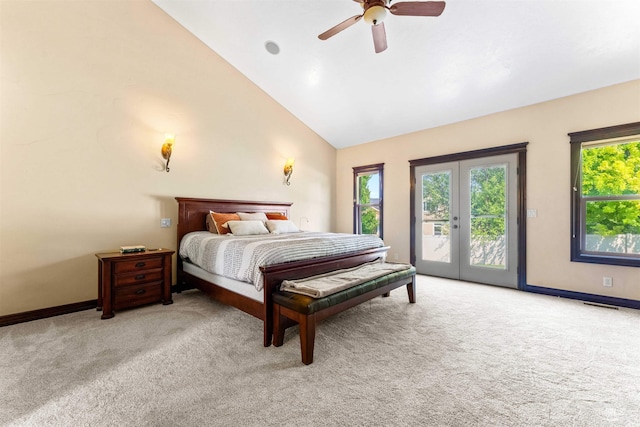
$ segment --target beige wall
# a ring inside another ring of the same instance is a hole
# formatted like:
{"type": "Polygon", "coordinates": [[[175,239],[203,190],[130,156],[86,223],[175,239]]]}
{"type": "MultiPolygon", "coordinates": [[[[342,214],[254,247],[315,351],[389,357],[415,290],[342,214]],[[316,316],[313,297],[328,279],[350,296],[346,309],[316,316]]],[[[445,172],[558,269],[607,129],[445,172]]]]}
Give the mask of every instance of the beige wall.
{"type": "Polygon", "coordinates": [[[638,81],[452,125],[336,151],[149,1],[27,1],[1,0],[0,5],[1,74],[0,139],[0,316],[97,298],[97,262],[94,253],[130,244],[176,248],[175,229],[177,210],[174,196],[292,201],[292,220],[308,229],[351,232],[352,166],[385,162],[385,239],[400,260],[409,260],[409,160],[443,154],[528,141],[528,207],[538,209],[538,218],[528,219],[528,284],[640,300],[640,269],[569,263],[569,145],[566,133],[640,120],[640,85],[638,81]],[[162,171],[160,148],[166,131],[177,134],[170,174],[162,171]],[[297,158],[291,187],[282,186],[281,169],[287,156],[297,158]],[[613,276],[614,288],[602,288],[602,275],[613,276]],[[174,220],[171,229],[159,228],[160,217],[174,220]]]}
{"type": "Polygon", "coordinates": [[[291,219],[309,229],[332,230],[336,150],[314,133],[149,1],[0,1],[1,32],[0,201],[0,316],[97,298],[97,262],[94,253],[132,244],[176,248],[177,196],[294,202],[291,219]],[[170,173],[163,172],[160,148],[166,132],[177,135],[170,173]],[[282,184],[282,168],[287,157],[295,157],[296,165],[290,188],[282,184]],[[172,218],[172,228],[160,228],[160,218],[172,218]]]}
{"type": "Polygon", "coordinates": [[[527,207],[537,209],[537,218],[527,218],[527,283],[532,285],[621,298],[640,300],[640,269],[570,262],[570,144],[566,133],[640,121],[640,80],[450,125],[340,150],[337,156],[337,231],[348,232],[352,230],[352,167],[384,162],[384,234],[386,243],[391,246],[391,257],[397,254],[399,260],[408,261],[410,252],[409,233],[409,160],[529,141],[527,156],[527,207]],[[602,276],[613,277],[613,288],[607,288],[602,286],[602,276]]]}

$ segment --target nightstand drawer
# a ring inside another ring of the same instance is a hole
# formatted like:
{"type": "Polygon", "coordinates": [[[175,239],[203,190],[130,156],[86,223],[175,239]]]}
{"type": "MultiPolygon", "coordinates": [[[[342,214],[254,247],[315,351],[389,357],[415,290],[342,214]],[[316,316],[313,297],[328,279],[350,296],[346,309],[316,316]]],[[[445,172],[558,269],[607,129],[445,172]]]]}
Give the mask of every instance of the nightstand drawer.
{"type": "Polygon", "coordinates": [[[135,285],[119,288],[115,290],[115,308],[118,309],[136,306],[144,304],[157,302],[161,300],[162,296],[162,282],[156,282],[152,283],[147,283],[140,285],[135,285]]]}
{"type": "Polygon", "coordinates": [[[142,284],[154,281],[162,281],[163,277],[163,273],[162,269],[156,269],[154,270],[139,271],[137,272],[124,274],[120,274],[115,277],[114,284],[115,288],[119,287],[132,285],[137,284],[142,284]]]}
{"type": "Polygon", "coordinates": [[[118,274],[143,270],[158,269],[163,268],[163,262],[162,258],[155,257],[150,259],[133,259],[128,261],[124,261],[118,262],[114,264],[114,273],[118,274]]]}

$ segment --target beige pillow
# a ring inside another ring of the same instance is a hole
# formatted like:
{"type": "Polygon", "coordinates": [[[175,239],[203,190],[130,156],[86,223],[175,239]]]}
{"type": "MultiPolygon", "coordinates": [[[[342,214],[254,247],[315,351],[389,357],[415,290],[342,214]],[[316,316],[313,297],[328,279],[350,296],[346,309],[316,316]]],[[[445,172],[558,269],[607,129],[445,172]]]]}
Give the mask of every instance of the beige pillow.
{"type": "Polygon", "coordinates": [[[259,220],[264,222],[268,219],[265,213],[261,212],[253,213],[246,213],[238,212],[237,215],[241,218],[239,219],[243,221],[250,220],[259,220]]]}
{"type": "Polygon", "coordinates": [[[298,227],[290,220],[266,220],[266,226],[271,233],[276,234],[280,234],[298,232],[300,231],[298,227]]]}
{"type": "Polygon", "coordinates": [[[232,220],[226,223],[230,230],[233,235],[241,236],[248,235],[254,235],[269,234],[269,230],[265,226],[263,221],[257,220],[242,220],[238,221],[232,220]]]}

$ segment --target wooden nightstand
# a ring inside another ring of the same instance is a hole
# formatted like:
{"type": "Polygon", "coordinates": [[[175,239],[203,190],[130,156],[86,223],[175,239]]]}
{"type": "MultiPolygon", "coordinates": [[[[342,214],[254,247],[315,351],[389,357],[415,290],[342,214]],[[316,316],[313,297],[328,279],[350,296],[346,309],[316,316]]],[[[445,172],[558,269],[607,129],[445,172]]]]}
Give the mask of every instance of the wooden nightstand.
{"type": "Polygon", "coordinates": [[[173,303],[171,294],[172,272],[172,257],[174,250],[160,249],[136,253],[123,254],[119,252],[101,253],[95,254],[99,261],[98,300],[97,309],[103,311],[101,318],[106,319],[113,317],[116,310],[157,302],[161,302],[165,305],[173,303]]]}

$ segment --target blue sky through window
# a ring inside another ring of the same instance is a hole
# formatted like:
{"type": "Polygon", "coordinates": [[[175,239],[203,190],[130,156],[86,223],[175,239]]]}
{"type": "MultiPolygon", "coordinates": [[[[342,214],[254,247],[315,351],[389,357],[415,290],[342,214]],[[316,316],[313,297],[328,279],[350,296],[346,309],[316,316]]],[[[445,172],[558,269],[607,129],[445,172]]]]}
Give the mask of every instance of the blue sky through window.
{"type": "Polygon", "coordinates": [[[379,197],[379,173],[374,173],[376,174],[372,174],[367,186],[370,191],[370,197],[373,199],[378,199],[379,197]]]}

